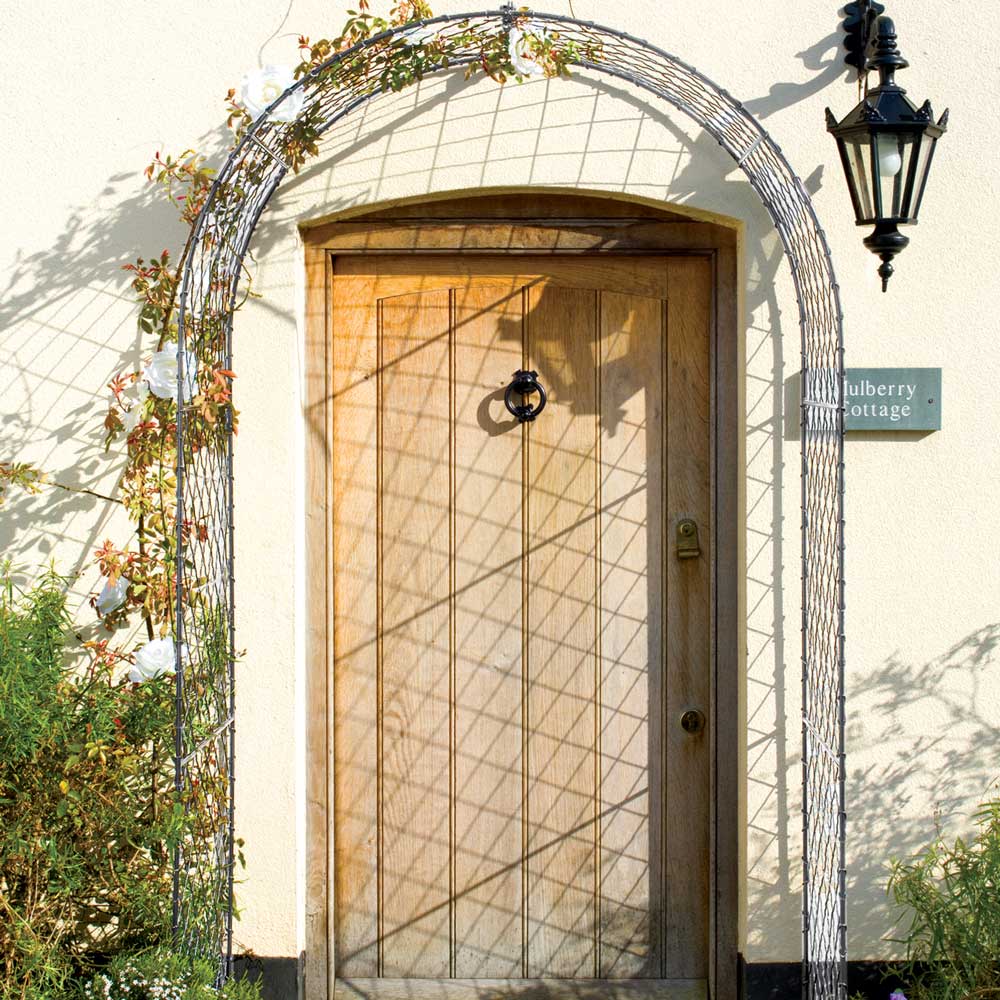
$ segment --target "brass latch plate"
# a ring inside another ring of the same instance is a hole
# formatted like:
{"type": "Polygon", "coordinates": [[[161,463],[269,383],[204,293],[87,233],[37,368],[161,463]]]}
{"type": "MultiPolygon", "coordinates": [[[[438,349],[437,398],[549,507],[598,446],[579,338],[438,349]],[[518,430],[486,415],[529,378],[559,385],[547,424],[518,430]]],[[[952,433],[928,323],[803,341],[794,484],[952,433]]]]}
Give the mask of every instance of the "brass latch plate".
{"type": "Polygon", "coordinates": [[[676,530],[676,554],[679,559],[697,558],[701,553],[697,523],[692,518],[684,518],[678,522],[676,530]]]}

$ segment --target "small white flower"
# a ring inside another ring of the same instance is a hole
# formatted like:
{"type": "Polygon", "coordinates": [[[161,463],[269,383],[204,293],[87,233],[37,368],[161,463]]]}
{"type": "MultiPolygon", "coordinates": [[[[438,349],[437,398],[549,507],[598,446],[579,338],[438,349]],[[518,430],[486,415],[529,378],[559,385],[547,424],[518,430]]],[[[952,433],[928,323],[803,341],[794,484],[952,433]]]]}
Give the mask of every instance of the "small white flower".
{"type": "Polygon", "coordinates": [[[122,421],[125,430],[127,434],[131,434],[137,425],[141,414],[141,406],[137,405],[133,405],[123,414],[122,421]]]}
{"type": "MultiPolygon", "coordinates": [[[[177,400],[178,355],[178,344],[169,342],[163,349],[153,354],[143,373],[143,377],[148,384],[150,390],[157,398],[177,400]]],[[[184,402],[189,402],[197,390],[197,360],[189,350],[185,355],[184,390],[184,402]]]]}
{"type": "Polygon", "coordinates": [[[510,60],[517,74],[524,77],[539,76],[545,76],[544,61],[536,54],[532,46],[534,41],[543,41],[548,38],[549,32],[547,28],[534,22],[530,22],[522,28],[516,26],[509,31],[508,51],[510,60]]]}
{"type": "Polygon", "coordinates": [[[176,649],[172,638],[168,637],[161,639],[155,639],[150,641],[135,653],[135,664],[128,674],[129,681],[138,683],[157,678],[165,674],[173,674],[175,670],[176,649]]]}
{"type": "Polygon", "coordinates": [[[120,608],[125,602],[129,583],[124,577],[119,577],[113,585],[109,579],[105,578],[105,583],[96,601],[96,609],[101,616],[107,615],[120,608]]]}
{"type": "Polygon", "coordinates": [[[123,423],[127,433],[131,433],[139,421],[143,408],[143,404],[148,397],[150,390],[146,381],[139,380],[127,389],[123,394],[130,402],[123,416],[123,423]]]}
{"type": "MultiPolygon", "coordinates": [[[[240,93],[242,105],[254,119],[259,118],[268,106],[295,82],[293,70],[288,66],[267,65],[259,69],[249,71],[242,77],[240,93]]],[[[275,122],[286,123],[295,121],[303,108],[305,96],[301,89],[291,94],[272,111],[270,117],[275,122]]]]}

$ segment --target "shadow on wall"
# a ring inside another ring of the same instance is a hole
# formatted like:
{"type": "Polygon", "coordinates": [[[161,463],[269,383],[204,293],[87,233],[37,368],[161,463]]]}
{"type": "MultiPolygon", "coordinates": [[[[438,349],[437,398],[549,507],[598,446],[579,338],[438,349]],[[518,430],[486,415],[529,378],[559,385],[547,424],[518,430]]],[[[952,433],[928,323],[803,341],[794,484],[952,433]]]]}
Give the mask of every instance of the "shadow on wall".
{"type": "MultiPolygon", "coordinates": [[[[124,264],[180,245],[184,231],[167,199],[135,170],[113,174],[91,204],[73,208],[53,246],[29,255],[19,253],[3,277],[0,304],[0,399],[9,404],[0,409],[1,458],[32,462],[48,473],[53,484],[36,496],[10,489],[0,519],[0,551],[31,576],[40,562],[55,555],[60,571],[73,578],[84,572],[115,513],[114,496],[121,463],[121,448],[105,454],[102,421],[108,398],[107,383],[115,373],[137,366],[143,353],[128,275],[120,269],[124,264]]],[[[224,148],[223,129],[201,137],[200,146],[208,151],[224,148]]]]}
{"type": "MultiPolygon", "coordinates": [[[[599,78],[589,81],[595,95],[594,121],[600,97],[634,109],[636,125],[628,155],[635,163],[654,150],[644,144],[642,123],[656,124],[672,138],[675,147],[661,156],[674,173],[664,178],[663,200],[675,204],[691,203],[747,219],[752,233],[770,235],[746,243],[747,367],[748,542],[749,670],[749,749],[756,799],[751,819],[750,869],[762,859],[750,906],[770,909],[775,920],[758,924],[764,948],[780,954],[797,952],[799,911],[798,873],[790,868],[798,854],[799,820],[789,814],[788,774],[797,775],[798,727],[793,727],[791,752],[785,734],[786,704],[784,609],[780,586],[782,567],[782,423],[785,356],[775,283],[785,256],[764,211],[741,173],[711,137],[702,133],[692,138],[644,94],[599,78]]],[[[286,182],[276,197],[276,215],[295,215],[294,202],[313,185],[325,183],[324,216],[385,199],[386,142],[393,136],[420,128],[420,119],[439,104],[446,108],[442,117],[449,122],[461,116],[461,82],[453,80],[428,99],[402,110],[375,103],[339,129],[337,154],[344,159],[372,163],[372,178],[364,189],[345,198],[332,189],[334,177],[322,161],[286,182]]],[[[799,56],[819,75],[808,84],[776,84],[768,95],[746,103],[762,119],[817,91],[842,74],[837,36],[831,34],[799,56]]],[[[434,177],[441,137],[436,144],[406,148],[421,162],[427,193],[444,190],[434,177]]],[[[627,174],[589,188],[635,191],[636,179],[627,174]]],[[[823,166],[819,164],[805,179],[806,190],[815,195],[822,183],[823,166]]],[[[499,92],[496,113],[483,131],[491,151],[498,136],[493,127],[501,115],[499,92]]],[[[550,82],[529,85],[543,93],[538,103],[552,104],[558,100],[550,82]]],[[[587,186],[584,156],[577,175],[559,179],[565,186],[587,186]]],[[[470,162],[480,163],[480,182],[489,184],[487,156],[476,160],[475,144],[470,142],[470,162]]],[[[535,146],[529,169],[529,184],[544,155],[535,146]]],[[[472,122],[463,141],[483,138],[472,122]]],[[[798,339],[795,332],[790,361],[797,365],[798,339]]],[[[454,158],[446,158],[441,173],[455,168],[454,158]]],[[[793,668],[793,693],[798,691],[798,667],[793,668]]],[[[266,215],[258,233],[269,231],[266,215]]],[[[793,641],[792,663],[798,647],[793,641]]]]}
{"type": "MultiPolygon", "coordinates": [[[[128,260],[179,244],[183,236],[171,209],[154,189],[143,185],[141,192],[118,201],[112,211],[83,208],[74,213],[55,247],[19,260],[7,279],[0,312],[5,371],[11,372],[2,398],[25,398],[25,406],[2,415],[6,451],[45,467],[70,490],[48,490],[38,498],[11,495],[0,523],[0,550],[14,558],[69,542],[77,551],[67,568],[77,572],[87,565],[105,524],[103,494],[112,495],[117,455],[104,456],[99,422],[106,402],[104,386],[114,372],[137,363],[141,353],[127,281],[118,268],[128,260]],[[75,371],[60,366],[60,357],[80,358],[75,371]],[[54,469],[46,460],[58,450],[62,466],[54,469]],[[32,400],[45,398],[44,413],[32,400]]],[[[663,179],[666,200],[681,204],[694,201],[723,213],[750,217],[753,230],[770,235],[746,245],[747,379],[749,683],[749,761],[755,773],[757,807],[751,817],[750,869],[763,854],[774,855],[773,869],[755,879],[750,918],[762,935],[762,948],[784,950],[769,938],[768,926],[797,927],[799,900],[790,880],[790,862],[798,853],[798,819],[789,816],[787,775],[796,775],[798,728],[786,734],[786,661],[797,661],[786,649],[780,576],[787,553],[782,550],[782,383],[786,359],[798,358],[797,334],[787,355],[774,286],[784,254],[763,210],[736,167],[707,134],[690,139],[649,95],[596,78],[592,82],[595,112],[602,97],[635,109],[635,160],[643,153],[642,124],[653,123],[675,139],[678,155],[663,154],[675,171],[663,179]]],[[[255,234],[254,252],[261,257],[287,236],[287,222],[273,223],[300,188],[322,176],[329,196],[323,206],[329,214],[379,199],[385,158],[379,144],[437,105],[457,104],[466,86],[456,73],[437,94],[408,111],[382,114],[378,100],[337,130],[338,155],[361,158],[370,153],[372,178],[368,189],[345,198],[334,189],[339,179],[324,160],[286,181],[255,234]]],[[[814,94],[842,76],[837,37],[831,34],[798,56],[813,75],[807,83],[775,83],[766,95],[746,101],[746,107],[763,120],[814,94]]],[[[488,122],[483,168],[504,160],[500,113],[488,122]]],[[[132,189],[138,173],[117,173],[100,195],[112,200],[120,189],[132,189]]],[[[525,85],[544,104],[557,104],[559,81],[525,85]]],[[[627,173],[597,185],[606,189],[631,191],[638,181],[627,173]]],[[[206,148],[218,151],[226,145],[222,129],[200,139],[206,148]]],[[[810,194],[822,186],[822,164],[805,178],[810,194]]],[[[586,146],[578,175],[562,182],[585,187],[586,146]]],[[[425,173],[427,192],[440,189],[433,164],[425,173]]]]}
{"type": "MultiPolygon", "coordinates": [[[[691,137],[649,96],[598,77],[589,81],[593,94],[591,125],[609,100],[618,115],[624,106],[634,109],[633,145],[627,149],[629,162],[637,162],[657,151],[672,174],[665,174],[661,198],[672,204],[692,203],[747,220],[748,231],[759,236],[745,243],[747,462],[748,635],[748,748],[754,799],[750,821],[751,910],[764,905],[775,918],[757,926],[764,948],[794,955],[798,949],[799,896],[797,890],[798,818],[789,814],[788,773],[794,776],[798,753],[798,727],[791,728],[791,751],[785,734],[786,698],[784,608],[780,585],[783,562],[782,382],[786,357],[776,283],[785,255],[764,209],[740,171],[712,137],[702,132],[691,137]],[[644,128],[650,124],[665,132],[673,144],[668,151],[652,147],[644,128]]],[[[355,119],[345,122],[333,139],[343,160],[369,162],[374,176],[363,191],[345,198],[330,187],[336,178],[322,161],[285,182],[277,195],[274,216],[296,216],[295,201],[316,183],[324,184],[323,216],[384,199],[385,144],[391,136],[421,127],[419,121],[439,104],[444,106],[442,118],[449,121],[464,114],[461,82],[452,78],[440,92],[401,111],[374,103],[355,119]]],[[[485,135],[487,151],[498,147],[501,93],[493,119],[477,113],[463,138],[476,157],[477,141],[485,135]]],[[[441,150],[438,143],[406,148],[421,164],[436,163],[441,150]]],[[[558,101],[557,83],[528,84],[526,92],[540,91],[539,105],[558,101]]],[[[636,178],[628,174],[589,188],[635,191],[636,178]]],[[[586,150],[575,175],[559,179],[563,186],[587,185],[586,150]]],[[[774,87],[771,95],[757,100],[758,114],[772,114],[781,108],[774,87]]],[[[820,189],[823,165],[811,171],[804,184],[811,195],[820,189]]],[[[536,144],[528,170],[528,183],[545,168],[536,144]]],[[[441,190],[433,167],[421,169],[427,193],[441,190]]],[[[274,228],[265,215],[257,232],[265,244],[275,241],[274,228]]],[[[789,357],[797,364],[799,350],[796,324],[789,357]]],[[[488,184],[487,157],[482,158],[479,179],[488,184]]],[[[797,695],[798,669],[793,667],[792,690],[797,695]]],[[[833,43],[832,35],[815,49],[827,50],[833,43]]],[[[785,94],[803,96],[791,84],[785,94]]],[[[455,168],[454,158],[445,158],[448,171],[455,168]]],[[[522,121],[531,119],[524,107],[522,121]]],[[[544,108],[539,129],[545,128],[544,108]]],[[[790,657],[796,664],[796,644],[790,657]]]]}
{"type": "Polygon", "coordinates": [[[872,674],[848,678],[848,699],[866,707],[864,713],[848,719],[848,827],[849,849],[848,923],[851,954],[880,955],[879,942],[893,936],[887,931],[896,916],[883,892],[890,858],[909,859],[931,841],[938,823],[951,839],[973,828],[969,797],[995,795],[1000,772],[995,749],[1000,743],[1000,723],[995,706],[981,691],[991,671],[996,671],[1000,643],[1000,623],[992,623],[973,632],[933,659],[913,665],[894,655],[872,674]],[[892,829],[887,856],[864,851],[863,831],[892,829]],[[863,767],[849,768],[852,756],[870,761],[863,767]],[[927,803],[934,803],[934,817],[927,815],[927,803]]]}
{"type": "MultiPolygon", "coordinates": [[[[848,790],[848,911],[849,955],[853,958],[885,958],[899,951],[891,939],[907,927],[886,892],[890,861],[910,859],[928,845],[940,826],[949,841],[973,828],[969,797],[996,795],[1000,770],[994,750],[1000,741],[1000,724],[993,705],[981,691],[990,671],[996,669],[1000,639],[1000,623],[992,623],[968,635],[938,656],[923,663],[907,663],[894,654],[871,674],[848,677],[848,790]],[[887,848],[868,851],[865,831],[871,831],[887,848]],[[851,768],[851,760],[864,759],[865,765],[851,768]],[[934,804],[933,816],[927,815],[928,802],[934,804]],[[864,709],[851,711],[852,703],[864,709]]],[[[768,927],[787,919],[781,895],[759,892],[749,919],[766,948],[768,927]]]]}

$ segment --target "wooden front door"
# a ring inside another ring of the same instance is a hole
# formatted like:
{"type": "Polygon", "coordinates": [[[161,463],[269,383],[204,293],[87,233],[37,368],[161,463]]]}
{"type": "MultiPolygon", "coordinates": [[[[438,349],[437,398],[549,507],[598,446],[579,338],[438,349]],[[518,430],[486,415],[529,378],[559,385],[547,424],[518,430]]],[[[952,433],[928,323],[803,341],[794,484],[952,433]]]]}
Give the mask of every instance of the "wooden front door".
{"type": "Polygon", "coordinates": [[[679,720],[690,709],[711,718],[710,261],[703,257],[474,257],[455,255],[335,258],[331,299],[333,650],[332,954],[339,988],[377,996],[470,996],[574,993],[600,982],[601,993],[704,997],[709,966],[710,740],[697,715],[687,732],[679,720]],[[516,369],[534,369],[549,398],[535,422],[517,423],[504,408],[503,393],[516,369]],[[677,525],[688,517],[697,523],[700,556],[677,557],[677,525]]]}

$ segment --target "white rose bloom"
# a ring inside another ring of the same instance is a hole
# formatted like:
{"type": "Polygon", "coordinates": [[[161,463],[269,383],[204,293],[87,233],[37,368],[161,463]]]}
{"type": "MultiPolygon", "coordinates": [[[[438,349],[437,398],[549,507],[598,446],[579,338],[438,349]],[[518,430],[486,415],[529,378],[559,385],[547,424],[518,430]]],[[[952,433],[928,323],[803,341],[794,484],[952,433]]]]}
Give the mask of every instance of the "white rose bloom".
{"type": "MultiPolygon", "coordinates": [[[[150,391],[159,398],[177,400],[178,355],[178,344],[169,342],[163,349],[153,354],[143,373],[143,377],[148,384],[150,391]]],[[[186,352],[185,359],[184,388],[184,402],[189,402],[197,390],[197,360],[191,352],[186,352]]]]}
{"type": "Polygon", "coordinates": [[[508,46],[510,61],[518,75],[526,77],[545,75],[544,63],[534,52],[531,39],[544,40],[550,35],[548,29],[540,24],[529,23],[523,28],[515,27],[510,30],[508,46]]]}
{"type": "Polygon", "coordinates": [[[135,664],[128,674],[129,681],[138,683],[157,678],[163,675],[174,673],[176,652],[173,638],[168,637],[161,639],[155,639],[150,641],[135,653],[135,664]]]}
{"type": "MultiPolygon", "coordinates": [[[[261,68],[247,72],[241,82],[241,104],[255,120],[259,118],[267,107],[295,82],[293,70],[288,66],[267,65],[261,68]]],[[[276,122],[286,123],[295,121],[303,108],[305,96],[301,89],[289,96],[271,112],[270,119],[276,122]]]]}
{"type": "Polygon", "coordinates": [[[128,589],[128,582],[124,577],[119,577],[113,586],[106,577],[104,586],[99,595],[96,602],[96,609],[101,616],[105,616],[118,609],[124,604],[128,589]]]}

